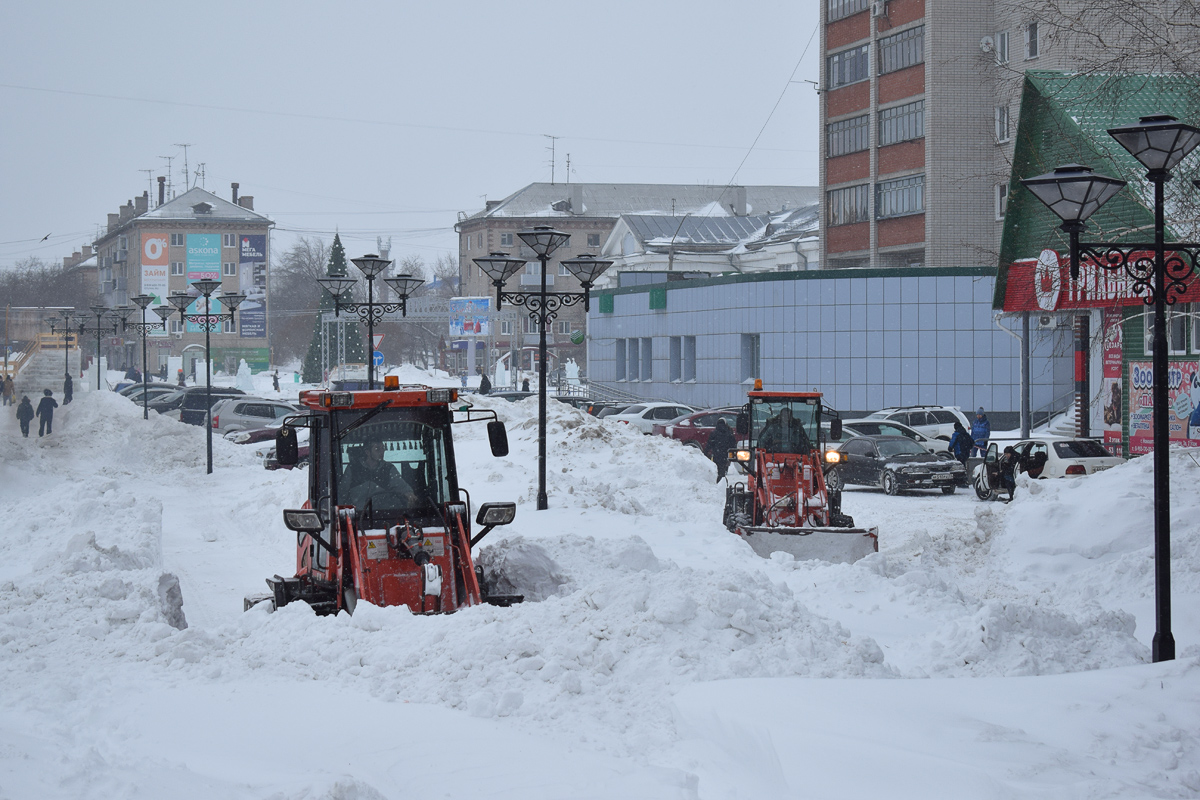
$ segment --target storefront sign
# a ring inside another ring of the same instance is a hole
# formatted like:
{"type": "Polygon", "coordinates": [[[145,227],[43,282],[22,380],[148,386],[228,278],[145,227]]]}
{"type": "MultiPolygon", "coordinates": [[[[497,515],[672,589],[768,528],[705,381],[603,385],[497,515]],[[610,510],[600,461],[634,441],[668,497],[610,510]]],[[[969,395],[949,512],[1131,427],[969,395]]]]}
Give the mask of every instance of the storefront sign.
{"type": "Polygon", "coordinates": [[[247,298],[239,307],[238,316],[241,336],[247,338],[266,338],[266,311],[267,293],[266,276],[267,254],[267,235],[242,235],[238,237],[240,250],[239,259],[240,290],[247,298]]]}
{"type": "Polygon", "coordinates": [[[1123,393],[1122,374],[1123,336],[1121,309],[1107,309],[1102,314],[1102,384],[1101,395],[1103,443],[1115,455],[1122,455],[1123,393]]]}
{"type": "MultiPolygon", "coordinates": [[[[1080,263],[1080,278],[1073,282],[1069,275],[1069,256],[1047,249],[1036,258],[1015,261],[1008,267],[1003,308],[1005,312],[1028,312],[1041,313],[1096,308],[1111,308],[1144,303],[1144,296],[1134,292],[1132,280],[1120,269],[1110,271],[1102,268],[1089,258],[1083,258],[1080,263]]],[[[1200,302],[1200,281],[1192,279],[1188,284],[1186,291],[1175,298],[1177,302],[1200,302]]],[[[1153,253],[1146,252],[1133,255],[1153,259],[1153,253]]]]}

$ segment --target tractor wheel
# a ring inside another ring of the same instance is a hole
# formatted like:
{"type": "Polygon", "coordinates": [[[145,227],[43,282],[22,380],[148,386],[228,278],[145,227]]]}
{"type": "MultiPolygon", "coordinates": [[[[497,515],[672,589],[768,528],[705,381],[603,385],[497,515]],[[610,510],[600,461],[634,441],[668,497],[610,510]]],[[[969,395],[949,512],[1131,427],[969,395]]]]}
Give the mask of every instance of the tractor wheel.
{"type": "Polygon", "coordinates": [[[826,488],[830,492],[842,492],[845,486],[845,482],[841,473],[841,470],[835,467],[828,472],[825,477],[826,488]]]}
{"type": "Polygon", "coordinates": [[[881,480],[881,485],[885,493],[891,496],[897,496],[900,492],[900,487],[899,482],[894,472],[890,470],[886,470],[883,474],[881,480]]]}
{"type": "Polygon", "coordinates": [[[941,489],[942,493],[947,495],[951,495],[955,493],[956,487],[953,485],[949,485],[947,486],[942,486],[941,489]]]}

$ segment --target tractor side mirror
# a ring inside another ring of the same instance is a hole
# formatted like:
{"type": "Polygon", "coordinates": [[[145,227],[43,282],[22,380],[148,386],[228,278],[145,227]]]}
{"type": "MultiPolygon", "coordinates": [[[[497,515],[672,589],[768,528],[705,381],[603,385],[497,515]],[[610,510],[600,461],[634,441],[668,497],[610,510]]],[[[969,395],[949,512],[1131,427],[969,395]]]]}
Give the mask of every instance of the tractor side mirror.
{"type": "Polygon", "coordinates": [[[506,430],[503,422],[499,420],[493,420],[488,422],[487,426],[489,442],[493,457],[503,457],[509,455],[509,447],[506,430]]]}
{"type": "Polygon", "coordinates": [[[748,435],[749,431],[749,406],[744,406],[738,413],[735,425],[735,431],[738,435],[743,436],[748,435]]]}
{"type": "Polygon", "coordinates": [[[843,432],[842,421],[840,418],[835,418],[831,420],[830,427],[830,438],[835,441],[841,441],[843,432]]]}
{"type": "Polygon", "coordinates": [[[295,466],[298,462],[298,444],[295,428],[285,425],[276,432],[276,459],[278,464],[282,466],[295,466]]]}

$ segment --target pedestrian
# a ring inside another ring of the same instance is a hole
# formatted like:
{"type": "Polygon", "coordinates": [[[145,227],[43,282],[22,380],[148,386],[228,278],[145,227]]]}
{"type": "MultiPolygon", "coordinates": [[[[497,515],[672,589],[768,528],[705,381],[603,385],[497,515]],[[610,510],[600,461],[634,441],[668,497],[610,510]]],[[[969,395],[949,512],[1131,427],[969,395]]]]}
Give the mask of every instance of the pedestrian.
{"type": "Polygon", "coordinates": [[[58,403],[54,400],[50,389],[45,389],[43,397],[39,403],[36,413],[40,420],[39,429],[39,437],[52,433],[52,424],[54,409],[58,407],[58,403]]]}
{"type": "Polygon", "coordinates": [[[186,387],[186,380],[183,369],[178,369],[177,384],[180,387],[186,387]]]}
{"type": "Polygon", "coordinates": [[[478,393],[485,395],[489,394],[492,387],[489,379],[486,374],[481,374],[481,376],[478,393]]]}
{"type": "Polygon", "coordinates": [[[72,402],[73,394],[73,381],[69,372],[65,374],[64,389],[64,399],[63,404],[64,406],[72,402]]]}
{"type": "Polygon", "coordinates": [[[15,392],[11,376],[7,375],[0,382],[0,397],[2,397],[2,401],[3,406],[13,405],[15,392]]]}
{"type": "Polygon", "coordinates": [[[1018,457],[1015,449],[1011,446],[1006,446],[998,462],[1000,474],[1001,487],[1007,490],[1009,494],[1008,500],[1011,501],[1014,497],[1016,483],[1015,478],[1018,462],[1018,457]]]}
{"type": "Polygon", "coordinates": [[[35,413],[28,396],[23,396],[17,408],[16,414],[23,436],[28,439],[30,423],[34,417],[35,413]]]}
{"type": "Polygon", "coordinates": [[[957,421],[954,424],[954,432],[951,437],[947,449],[959,462],[966,466],[974,443],[961,422],[957,421]]]}
{"type": "Polygon", "coordinates": [[[467,388],[467,374],[465,370],[461,374],[461,386],[463,389],[467,388]]]}
{"type": "Polygon", "coordinates": [[[522,382],[521,392],[528,392],[530,391],[528,378],[524,378],[522,382]]]}
{"type": "Polygon", "coordinates": [[[276,392],[280,391],[279,374],[277,369],[273,374],[272,378],[273,382],[273,388],[276,392]]]}
{"type": "Polygon", "coordinates": [[[717,472],[716,482],[718,483],[726,477],[729,464],[729,451],[736,446],[736,438],[724,418],[719,418],[714,429],[707,443],[704,451],[716,466],[717,472]]]}
{"type": "Polygon", "coordinates": [[[982,406],[978,408],[976,418],[971,427],[970,435],[974,443],[974,449],[971,455],[977,455],[982,457],[986,455],[991,429],[990,422],[986,416],[984,408],[982,406]]]}
{"type": "Polygon", "coordinates": [[[165,363],[160,366],[160,376],[162,381],[165,382],[167,381],[168,371],[168,367],[165,363]]]}

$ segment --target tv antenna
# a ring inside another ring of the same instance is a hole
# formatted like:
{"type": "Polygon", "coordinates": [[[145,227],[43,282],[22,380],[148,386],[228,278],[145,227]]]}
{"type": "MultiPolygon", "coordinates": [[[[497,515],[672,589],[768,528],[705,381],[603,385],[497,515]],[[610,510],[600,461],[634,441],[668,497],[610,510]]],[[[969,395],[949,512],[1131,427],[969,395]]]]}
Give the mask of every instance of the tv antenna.
{"type": "Polygon", "coordinates": [[[557,139],[562,137],[543,134],[544,137],[549,139],[551,143],[548,149],[551,149],[551,160],[550,164],[551,168],[551,184],[555,184],[555,148],[557,139]]]}
{"type": "Polygon", "coordinates": [[[187,151],[188,147],[193,146],[194,143],[175,143],[174,146],[181,147],[183,150],[185,162],[183,172],[185,180],[185,191],[191,188],[188,184],[190,175],[188,165],[187,151]]]}
{"type": "MultiPolygon", "coordinates": [[[[205,179],[205,162],[200,162],[198,166],[195,174],[201,188],[205,188],[204,177],[205,179]]],[[[194,182],[193,185],[197,185],[194,182]]]]}
{"type": "Polygon", "coordinates": [[[172,162],[175,156],[159,156],[159,158],[167,161],[167,191],[168,199],[174,199],[173,185],[172,178],[173,174],[172,169],[172,162]]]}
{"type": "Polygon", "coordinates": [[[149,191],[148,197],[152,197],[154,193],[154,169],[141,169],[140,171],[146,173],[148,177],[149,191]]]}

